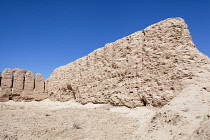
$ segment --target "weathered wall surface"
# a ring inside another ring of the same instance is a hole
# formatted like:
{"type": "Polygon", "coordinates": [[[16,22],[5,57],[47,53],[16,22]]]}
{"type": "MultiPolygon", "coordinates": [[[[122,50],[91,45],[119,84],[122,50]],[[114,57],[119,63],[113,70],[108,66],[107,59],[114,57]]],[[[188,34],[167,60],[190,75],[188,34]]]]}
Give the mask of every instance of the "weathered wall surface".
{"type": "Polygon", "coordinates": [[[14,69],[5,69],[2,73],[1,77],[0,92],[0,101],[6,101],[10,100],[19,101],[29,101],[34,99],[37,100],[42,100],[46,98],[44,83],[44,80],[41,74],[37,74],[35,79],[34,77],[34,73],[30,71],[22,69],[16,68],[14,69]]]}
{"type": "Polygon", "coordinates": [[[159,106],[165,105],[167,103],[173,98],[187,85],[192,82],[195,77],[206,65],[210,64],[210,59],[206,56],[198,51],[192,41],[188,28],[183,19],[179,18],[170,18],[150,26],[143,30],[135,33],[111,43],[106,44],[103,48],[99,48],[88,55],[64,66],[57,68],[45,82],[41,74],[37,74],[34,79],[34,73],[23,69],[5,69],[2,74],[0,88],[0,101],[6,101],[11,99],[17,101],[42,100],[46,98],[53,100],[65,101],[73,99],[83,104],[90,102],[95,103],[108,103],[119,106],[135,107],[148,105],[159,106]]]}
{"type": "Polygon", "coordinates": [[[37,75],[36,73],[35,83],[34,98],[34,99],[38,101],[39,100],[44,100],[42,99],[46,98],[45,89],[45,84],[43,76],[39,73],[37,75]]]}
{"type": "Polygon", "coordinates": [[[10,98],[9,97],[12,93],[12,78],[13,80],[12,75],[12,71],[9,69],[5,69],[2,74],[1,83],[1,92],[2,90],[0,97],[1,97],[1,101],[6,101],[10,98]]]}
{"type": "Polygon", "coordinates": [[[111,43],[106,44],[103,48],[98,49],[86,56],[64,66],[58,68],[54,70],[50,77],[46,82],[46,91],[52,100],[58,100],[65,101],[71,99],[75,99],[79,102],[84,104],[89,102],[98,103],[110,103],[114,105],[124,105],[130,107],[144,106],[145,105],[150,104],[154,106],[160,106],[165,104],[171,100],[186,85],[186,81],[193,78],[193,70],[202,66],[208,63],[210,63],[208,57],[198,51],[192,41],[188,28],[183,19],[179,18],[170,18],[150,26],[143,30],[135,33],[111,43]]]}

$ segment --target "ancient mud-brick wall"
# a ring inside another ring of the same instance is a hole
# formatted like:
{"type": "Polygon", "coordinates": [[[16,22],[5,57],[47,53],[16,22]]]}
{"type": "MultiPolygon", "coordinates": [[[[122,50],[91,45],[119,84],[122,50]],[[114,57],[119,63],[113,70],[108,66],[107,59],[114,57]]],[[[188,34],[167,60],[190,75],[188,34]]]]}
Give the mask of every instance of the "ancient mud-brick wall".
{"type": "Polygon", "coordinates": [[[46,98],[45,89],[45,84],[44,79],[41,74],[36,74],[35,78],[34,76],[34,73],[30,71],[22,69],[16,68],[14,69],[6,69],[1,73],[0,84],[0,101],[6,101],[10,100],[19,101],[41,100],[45,99],[46,98]]]}
{"type": "Polygon", "coordinates": [[[114,105],[124,105],[130,107],[144,106],[150,104],[154,106],[160,106],[169,102],[186,85],[185,81],[189,80],[193,78],[193,72],[197,68],[201,67],[204,63],[209,63],[209,59],[198,51],[192,41],[188,28],[183,19],[179,18],[171,18],[150,26],[143,30],[130,35],[114,42],[105,45],[105,47],[98,49],[86,56],[64,66],[57,68],[46,82],[46,91],[52,100],[56,100],[65,101],[71,99],[75,99],[79,102],[84,104],[89,102],[98,103],[110,103],[114,105]]]}

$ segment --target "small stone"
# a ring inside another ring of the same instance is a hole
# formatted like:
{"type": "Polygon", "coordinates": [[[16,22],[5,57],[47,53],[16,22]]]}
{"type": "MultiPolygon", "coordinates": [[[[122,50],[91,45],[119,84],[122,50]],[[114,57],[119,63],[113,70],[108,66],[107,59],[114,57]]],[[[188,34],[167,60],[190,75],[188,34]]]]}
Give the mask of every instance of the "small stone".
{"type": "Polygon", "coordinates": [[[204,89],[208,92],[210,92],[210,86],[208,87],[203,87],[203,89],[204,89]]]}

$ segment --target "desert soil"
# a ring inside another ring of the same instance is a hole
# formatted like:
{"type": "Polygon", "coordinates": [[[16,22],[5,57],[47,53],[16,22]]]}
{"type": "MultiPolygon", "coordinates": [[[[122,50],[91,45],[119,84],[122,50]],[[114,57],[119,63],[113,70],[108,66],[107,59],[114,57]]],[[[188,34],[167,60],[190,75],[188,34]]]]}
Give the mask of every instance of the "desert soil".
{"type": "Polygon", "coordinates": [[[151,119],[155,112],[152,108],[141,107],[133,109],[131,109],[124,107],[114,107],[110,105],[94,104],[90,104],[82,105],[73,101],[63,102],[54,102],[47,99],[43,101],[39,102],[17,102],[11,101],[3,103],[0,103],[0,139],[3,140],[70,140],[100,140],[105,139],[109,140],[124,139],[134,139],[140,127],[141,126],[151,119]]]}
{"type": "Polygon", "coordinates": [[[12,101],[0,103],[0,140],[105,140],[103,139],[112,140],[190,140],[210,140],[210,89],[209,82],[204,82],[203,78],[201,83],[200,79],[196,79],[197,83],[192,84],[188,86],[181,92],[169,103],[161,108],[156,108],[148,106],[135,108],[117,107],[107,104],[94,104],[90,103],[85,105],[80,104],[72,100],[67,102],[51,101],[48,99],[38,102],[34,101],[30,102],[16,102],[12,101]]]}

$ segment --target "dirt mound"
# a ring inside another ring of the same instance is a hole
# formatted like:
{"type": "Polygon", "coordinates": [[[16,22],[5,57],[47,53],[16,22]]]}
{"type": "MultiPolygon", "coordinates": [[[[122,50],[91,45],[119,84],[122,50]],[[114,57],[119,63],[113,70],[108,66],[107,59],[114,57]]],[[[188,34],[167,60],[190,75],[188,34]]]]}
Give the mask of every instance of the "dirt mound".
{"type": "Polygon", "coordinates": [[[210,108],[210,92],[207,90],[210,86],[210,73],[204,70],[195,80],[194,78],[194,84],[189,85],[189,86],[181,91],[178,96],[174,98],[171,102],[164,106],[159,110],[157,112],[152,118],[149,123],[145,125],[145,127],[140,130],[137,139],[150,140],[178,140],[199,139],[210,139],[209,134],[209,127],[206,125],[209,124],[210,108]]]}
{"type": "MultiPolygon", "coordinates": [[[[208,121],[203,122],[199,128],[195,131],[191,137],[191,139],[189,140],[210,140],[210,120],[206,120],[208,121]]],[[[207,117],[210,118],[210,116],[207,117]]]]}

